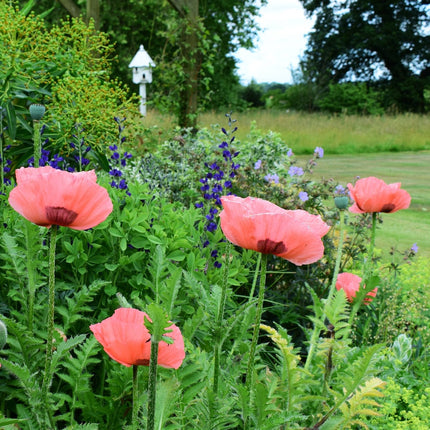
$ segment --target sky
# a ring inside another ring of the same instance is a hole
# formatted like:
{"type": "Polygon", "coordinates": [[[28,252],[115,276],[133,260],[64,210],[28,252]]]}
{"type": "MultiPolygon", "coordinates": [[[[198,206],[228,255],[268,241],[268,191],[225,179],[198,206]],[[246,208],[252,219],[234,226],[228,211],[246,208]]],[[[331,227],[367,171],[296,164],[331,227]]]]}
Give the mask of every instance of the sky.
{"type": "Polygon", "coordinates": [[[258,37],[255,41],[256,48],[250,51],[243,49],[238,50],[235,56],[238,60],[238,72],[242,84],[247,85],[253,78],[257,83],[267,82],[292,83],[291,68],[298,68],[299,60],[305,49],[306,43],[306,34],[311,31],[313,22],[305,17],[304,10],[299,0],[268,0],[267,4],[260,9],[260,16],[256,19],[261,29],[258,37]]]}

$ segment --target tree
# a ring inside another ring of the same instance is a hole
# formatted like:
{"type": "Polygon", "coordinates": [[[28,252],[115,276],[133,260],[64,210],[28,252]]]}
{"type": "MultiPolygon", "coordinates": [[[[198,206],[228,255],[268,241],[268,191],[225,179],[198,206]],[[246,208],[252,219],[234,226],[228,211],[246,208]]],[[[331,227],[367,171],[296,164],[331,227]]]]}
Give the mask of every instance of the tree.
{"type": "Polygon", "coordinates": [[[397,109],[419,111],[424,110],[424,88],[429,85],[430,67],[430,35],[426,31],[430,22],[430,0],[347,0],[343,1],[321,0],[300,0],[308,15],[316,18],[313,31],[309,35],[308,45],[303,62],[304,67],[313,81],[321,87],[328,88],[328,83],[334,83],[359,80],[382,84],[388,95],[388,103],[394,104],[397,109]]]}
{"type": "MultiPolygon", "coordinates": [[[[236,73],[236,61],[232,55],[239,47],[252,48],[254,37],[259,29],[255,22],[261,6],[268,0],[219,0],[215,1],[189,0],[127,0],[119,2],[115,0],[103,0],[98,9],[89,5],[99,5],[99,0],[78,1],[74,0],[57,0],[56,5],[63,6],[54,10],[48,18],[54,22],[60,18],[64,18],[66,9],[72,16],[83,15],[87,21],[92,18],[99,23],[99,28],[108,34],[116,44],[116,51],[119,61],[112,71],[124,81],[130,81],[130,74],[127,65],[142,43],[157,65],[154,71],[154,80],[149,89],[152,94],[152,102],[177,114],[180,126],[194,126],[197,116],[198,108],[221,106],[228,106],[238,91],[239,78],[236,73]],[[86,9],[79,8],[82,4],[87,5],[86,9]]],[[[36,13],[40,13],[50,8],[53,0],[39,0],[34,7],[36,13]]]]}

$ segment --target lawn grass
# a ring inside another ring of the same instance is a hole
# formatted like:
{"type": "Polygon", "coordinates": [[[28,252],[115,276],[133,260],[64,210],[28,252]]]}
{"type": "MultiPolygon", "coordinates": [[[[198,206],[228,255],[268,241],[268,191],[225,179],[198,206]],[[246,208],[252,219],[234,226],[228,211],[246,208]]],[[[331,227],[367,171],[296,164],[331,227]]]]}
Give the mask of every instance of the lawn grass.
{"type": "MultiPolygon", "coordinates": [[[[375,176],[389,183],[402,182],[402,188],[408,191],[411,195],[412,199],[410,208],[390,214],[382,214],[383,224],[379,226],[377,234],[377,247],[386,251],[393,247],[400,251],[408,250],[415,242],[419,247],[419,254],[430,258],[430,151],[419,151],[417,152],[386,153],[327,155],[322,159],[318,160],[318,164],[314,171],[315,178],[333,178],[344,186],[349,182],[353,183],[357,176],[362,177],[375,176]]],[[[307,156],[298,156],[299,162],[307,160],[307,156]]]]}

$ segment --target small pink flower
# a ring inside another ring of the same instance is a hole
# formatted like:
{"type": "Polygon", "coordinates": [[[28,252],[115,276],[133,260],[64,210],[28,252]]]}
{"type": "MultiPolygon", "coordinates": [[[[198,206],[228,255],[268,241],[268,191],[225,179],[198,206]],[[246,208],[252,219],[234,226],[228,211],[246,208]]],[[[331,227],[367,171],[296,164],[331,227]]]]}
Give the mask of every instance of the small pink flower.
{"type": "MultiPolygon", "coordinates": [[[[356,295],[357,291],[359,291],[362,278],[357,275],[345,272],[338,275],[336,283],[336,289],[339,290],[343,289],[349,302],[352,302],[356,295]]],[[[376,295],[378,289],[376,288],[369,292],[364,300],[364,304],[369,304],[376,295]]]]}
{"type": "MultiPolygon", "coordinates": [[[[128,367],[132,365],[141,365],[148,366],[150,361],[151,341],[150,333],[144,324],[144,318],[149,319],[146,313],[136,309],[130,308],[120,308],[115,311],[113,315],[99,323],[91,325],[90,329],[101,344],[108,355],[116,361],[128,367]]],[[[184,360],[185,354],[183,338],[179,328],[173,324],[168,329],[173,330],[165,335],[173,339],[173,343],[169,344],[160,340],[159,347],[157,364],[163,367],[178,369],[184,360]]]]}

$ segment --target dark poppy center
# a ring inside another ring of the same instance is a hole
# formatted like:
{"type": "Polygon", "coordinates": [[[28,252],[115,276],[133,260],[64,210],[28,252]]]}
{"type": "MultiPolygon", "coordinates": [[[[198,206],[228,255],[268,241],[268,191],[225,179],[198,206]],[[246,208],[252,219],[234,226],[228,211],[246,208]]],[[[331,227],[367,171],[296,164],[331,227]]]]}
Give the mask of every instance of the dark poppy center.
{"type": "Polygon", "coordinates": [[[138,365],[149,366],[150,360],[146,359],[139,359],[133,364],[138,365]]]}
{"type": "Polygon", "coordinates": [[[267,238],[263,240],[259,240],[257,243],[257,251],[262,253],[265,254],[272,254],[277,255],[285,252],[287,249],[285,245],[282,241],[276,242],[270,239],[267,238]]]}
{"type": "Polygon", "coordinates": [[[381,212],[388,213],[392,212],[395,208],[395,205],[392,203],[388,203],[386,204],[382,207],[381,212]]]}
{"type": "Polygon", "coordinates": [[[78,215],[76,212],[67,209],[63,207],[56,207],[46,206],[45,210],[47,218],[50,224],[62,226],[69,226],[74,222],[78,215]]]}

